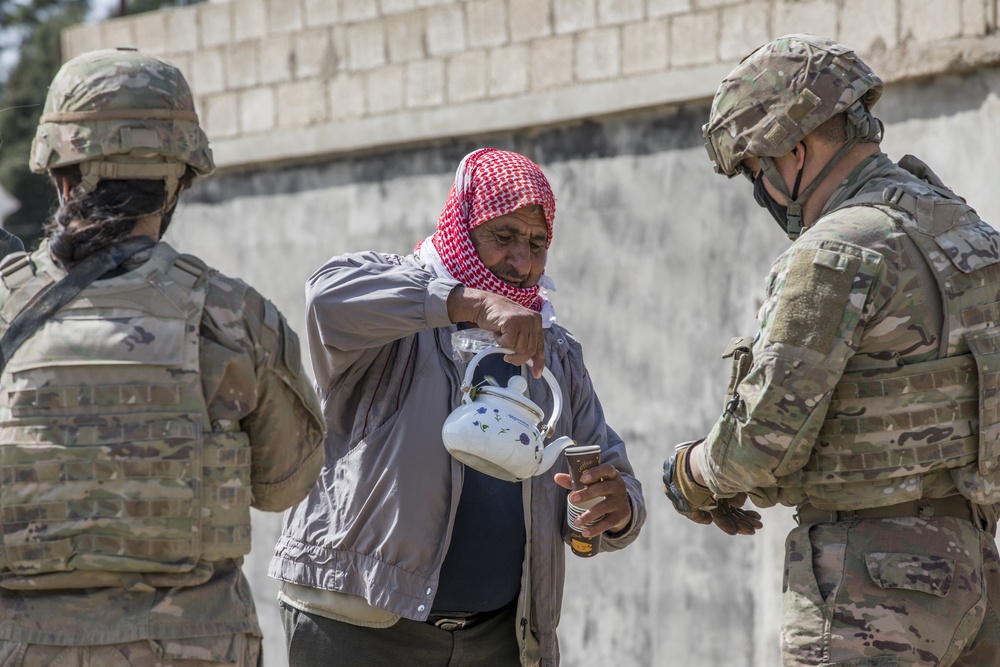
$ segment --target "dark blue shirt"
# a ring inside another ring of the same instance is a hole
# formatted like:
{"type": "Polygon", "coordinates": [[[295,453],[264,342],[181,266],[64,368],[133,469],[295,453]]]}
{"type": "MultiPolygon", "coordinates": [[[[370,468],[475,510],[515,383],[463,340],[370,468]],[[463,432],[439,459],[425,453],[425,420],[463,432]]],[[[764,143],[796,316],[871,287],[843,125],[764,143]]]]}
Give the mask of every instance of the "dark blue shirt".
{"type": "MultiPolygon", "coordinates": [[[[497,479],[466,466],[464,470],[464,482],[448,551],[441,569],[438,590],[433,605],[433,612],[480,612],[498,609],[517,598],[520,588],[522,562],[526,545],[521,483],[497,479]]],[[[520,367],[505,363],[502,354],[492,354],[483,358],[477,366],[473,381],[478,387],[488,375],[503,387],[512,376],[520,373],[520,367]]]]}

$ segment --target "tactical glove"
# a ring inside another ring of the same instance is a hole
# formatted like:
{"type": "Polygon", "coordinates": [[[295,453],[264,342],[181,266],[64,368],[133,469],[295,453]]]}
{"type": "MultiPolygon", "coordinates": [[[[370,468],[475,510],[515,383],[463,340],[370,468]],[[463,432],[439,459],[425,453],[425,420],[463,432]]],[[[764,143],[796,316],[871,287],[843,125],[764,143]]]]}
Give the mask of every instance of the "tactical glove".
{"type": "Polygon", "coordinates": [[[691,448],[696,442],[689,442],[677,446],[674,454],[664,464],[664,491],[678,512],[693,522],[705,525],[712,523],[729,535],[751,535],[762,526],[759,513],[741,509],[747,498],[744,492],[732,498],[715,499],[708,488],[696,482],[693,477],[688,460],[691,448]]]}
{"type": "Polygon", "coordinates": [[[710,511],[711,519],[719,529],[730,535],[753,535],[757,530],[762,528],[761,515],[755,511],[741,509],[748,498],[746,493],[740,493],[733,497],[718,499],[716,508],[710,511]]]}

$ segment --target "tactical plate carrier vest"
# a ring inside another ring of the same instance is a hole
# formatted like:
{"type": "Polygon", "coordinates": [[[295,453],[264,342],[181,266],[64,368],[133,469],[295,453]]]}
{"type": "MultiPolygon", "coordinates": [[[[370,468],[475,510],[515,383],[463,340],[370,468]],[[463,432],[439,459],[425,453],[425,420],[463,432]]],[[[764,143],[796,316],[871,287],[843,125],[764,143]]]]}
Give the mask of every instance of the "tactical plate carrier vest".
{"type": "MultiPolygon", "coordinates": [[[[198,562],[240,557],[250,551],[250,449],[248,437],[238,430],[213,432],[201,383],[199,334],[207,290],[206,265],[161,243],[154,247],[151,259],[134,271],[93,283],[43,325],[11,358],[0,376],[0,574],[35,575],[77,570],[128,573],[188,573],[198,562]]],[[[11,295],[0,315],[0,333],[42,288],[64,275],[43,250],[5,266],[0,273],[11,295]]]]}
{"type": "Polygon", "coordinates": [[[854,509],[887,505],[921,498],[923,476],[936,471],[950,475],[963,496],[982,505],[1000,501],[1000,234],[980,219],[974,210],[944,186],[927,167],[909,155],[898,164],[912,175],[906,180],[876,178],[844,206],[872,206],[886,214],[911,239],[929,266],[941,297],[943,326],[940,337],[939,359],[885,369],[861,369],[849,363],[835,391],[811,457],[802,470],[779,480],[779,486],[799,486],[814,505],[826,509],[854,509]]]}

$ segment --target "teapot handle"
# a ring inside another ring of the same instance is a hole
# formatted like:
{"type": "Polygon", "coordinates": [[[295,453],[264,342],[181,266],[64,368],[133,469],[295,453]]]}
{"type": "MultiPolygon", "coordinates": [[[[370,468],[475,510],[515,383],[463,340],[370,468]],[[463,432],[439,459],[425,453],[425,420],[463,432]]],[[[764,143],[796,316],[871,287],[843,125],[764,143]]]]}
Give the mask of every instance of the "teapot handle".
{"type": "MultiPolygon", "coordinates": [[[[562,396],[560,387],[551,371],[547,367],[543,369],[542,376],[549,385],[553,395],[553,408],[548,422],[540,432],[543,439],[552,435],[557,420],[561,413],[562,403],[562,396]]],[[[513,349],[500,347],[492,347],[483,350],[476,354],[469,362],[463,381],[461,389],[462,393],[466,393],[470,391],[473,385],[474,372],[480,360],[487,355],[500,353],[507,354],[513,353],[513,349]]],[[[530,359],[527,366],[533,366],[530,359]]]]}

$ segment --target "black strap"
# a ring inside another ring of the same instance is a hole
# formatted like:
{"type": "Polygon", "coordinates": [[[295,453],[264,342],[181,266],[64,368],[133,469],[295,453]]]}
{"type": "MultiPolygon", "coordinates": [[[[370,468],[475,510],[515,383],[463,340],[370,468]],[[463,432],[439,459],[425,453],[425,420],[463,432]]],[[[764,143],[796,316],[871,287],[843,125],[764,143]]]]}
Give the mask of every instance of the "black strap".
{"type": "Polygon", "coordinates": [[[88,256],[71,268],[63,278],[40,291],[32,303],[16,316],[0,339],[0,372],[19,347],[47,320],[88,286],[107,272],[117,268],[133,255],[157,244],[152,238],[143,236],[133,238],[101,249],[88,256]]]}

